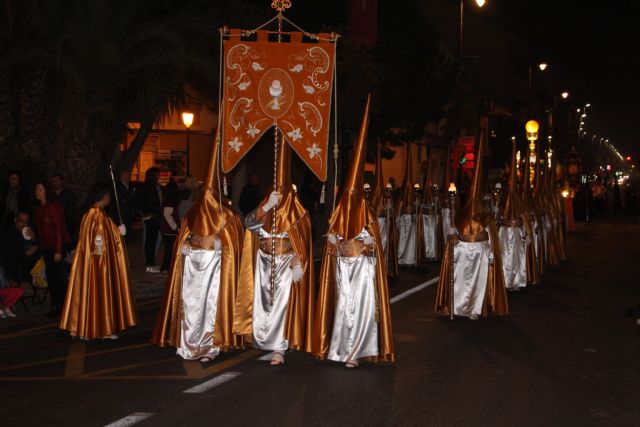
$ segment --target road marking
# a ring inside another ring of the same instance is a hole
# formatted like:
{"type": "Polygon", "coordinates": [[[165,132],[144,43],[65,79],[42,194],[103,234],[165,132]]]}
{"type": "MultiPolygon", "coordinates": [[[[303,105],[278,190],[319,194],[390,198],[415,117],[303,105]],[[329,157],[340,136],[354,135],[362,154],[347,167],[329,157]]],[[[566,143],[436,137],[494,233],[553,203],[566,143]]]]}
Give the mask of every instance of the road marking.
{"type": "Polygon", "coordinates": [[[404,299],[413,294],[417,292],[430,286],[435,283],[439,280],[439,276],[431,279],[404,292],[390,299],[390,304],[393,304],[404,299]]]}
{"type": "Polygon", "coordinates": [[[86,350],[86,342],[82,341],[73,341],[69,349],[68,357],[64,375],[66,377],[74,377],[80,375],[84,372],[84,362],[86,350]]]}
{"type": "MultiPolygon", "coordinates": [[[[5,371],[34,366],[43,365],[59,362],[67,360],[70,356],[54,358],[42,361],[26,363],[18,365],[8,366],[0,368],[0,372],[5,371]]],[[[124,347],[120,347],[111,349],[88,353],[84,356],[88,357],[98,355],[106,354],[128,350],[138,348],[150,346],[152,345],[148,343],[143,343],[124,347]]]]}
{"type": "MultiPolygon", "coordinates": [[[[5,339],[12,338],[29,335],[29,334],[51,328],[59,325],[59,322],[52,322],[35,327],[26,329],[19,331],[0,336],[0,339],[5,339]]],[[[53,328],[53,330],[57,330],[59,328],[53,328]]]]}
{"type": "Polygon", "coordinates": [[[232,380],[241,375],[241,372],[227,372],[222,374],[200,384],[188,389],[183,391],[183,393],[203,393],[228,381],[232,380]]]}
{"type": "Polygon", "coordinates": [[[127,416],[105,426],[106,427],[126,427],[131,426],[149,418],[154,415],[153,413],[141,412],[135,412],[127,416]]]}

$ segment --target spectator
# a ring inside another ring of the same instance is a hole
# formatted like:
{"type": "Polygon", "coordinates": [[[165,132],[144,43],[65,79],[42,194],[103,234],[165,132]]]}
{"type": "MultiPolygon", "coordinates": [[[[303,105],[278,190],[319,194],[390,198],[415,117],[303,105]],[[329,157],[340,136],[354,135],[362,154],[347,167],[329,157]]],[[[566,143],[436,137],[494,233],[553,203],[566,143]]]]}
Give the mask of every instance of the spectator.
{"type": "Polygon", "coordinates": [[[180,201],[178,205],[178,215],[181,221],[190,209],[194,202],[191,198],[191,190],[185,187],[179,191],[179,197],[180,201]]]}
{"type": "Polygon", "coordinates": [[[259,183],[259,175],[255,172],[251,172],[249,176],[249,181],[242,189],[239,200],[239,207],[243,215],[246,216],[258,207],[263,197],[259,183]]]}
{"type": "Polygon", "coordinates": [[[35,234],[29,225],[30,218],[28,212],[18,212],[14,221],[14,226],[6,231],[2,237],[0,251],[3,261],[3,266],[7,277],[10,283],[17,285],[31,281],[30,271],[33,267],[40,256],[35,234]]]}
{"type": "Polygon", "coordinates": [[[168,187],[166,190],[163,202],[163,214],[160,223],[164,244],[164,252],[162,265],[160,269],[161,273],[167,273],[170,265],[173,252],[173,247],[178,233],[180,221],[178,210],[178,192],[177,187],[168,187]]]}
{"type": "Polygon", "coordinates": [[[61,205],[64,211],[65,224],[70,234],[75,236],[76,230],[76,223],[75,219],[76,207],[76,198],[74,192],[66,188],[64,178],[61,173],[55,173],[51,178],[51,184],[52,194],[60,205],[61,205]]]}
{"type": "Polygon", "coordinates": [[[47,280],[52,297],[51,311],[47,316],[56,318],[64,302],[66,291],[66,281],[62,261],[63,247],[71,241],[64,220],[63,209],[60,204],[48,195],[48,190],[44,180],[36,183],[35,196],[38,203],[35,214],[36,231],[45,263],[47,280]]]}
{"type": "Polygon", "coordinates": [[[395,204],[397,202],[401,195],[401,189],[397,187],[396,182],[394,177],[390,177],[388,182],[391,184],[391,195],[395,204]]]}
{"type": "Polygon", "coordinates": [[[12,228],[15,215],[20,211],[31,212],[31,198],[28,192],[25,188],[21,178],[20,173],[16,171],[13,171],[8,174],[8,179],[0,201],[0,212],[2,215],[2,226],[8,228],[12,228]]]}
{"type": "MultiPolygon", "coordinates": [[[[131,233],[135,210],[133,194],[130,181],[130,173],[127,169],[120,172],[115,184],[117,194],[113,196],[116,200],[109,204],[110,216],[117,225],[120,225],[122,219],[122,224],[124,224],[127,231],[127,236],[131,233]]],[[[122,237],[126,240],[125,236],[122,237]]]]}
{"type": "Polygon", "coordinates": [[[0,318],[12,317],[16,317],[13,307],[17,301],[19,301],[25,291],[22,288],[10,287],[1,265],[0,268],[0,318]]]}
{"type": "Polygon", "coordinates": [[[162,216],[162,192],[159,183],[160,169],[153,167],[146,171],[145,182],[140,193],[139,204],[139,209],[142,214],[144,235],[145,271],[152,273],[157,273],[161,270],[156,264],[156,250],[160,228],[160,220],[162,216]]]}

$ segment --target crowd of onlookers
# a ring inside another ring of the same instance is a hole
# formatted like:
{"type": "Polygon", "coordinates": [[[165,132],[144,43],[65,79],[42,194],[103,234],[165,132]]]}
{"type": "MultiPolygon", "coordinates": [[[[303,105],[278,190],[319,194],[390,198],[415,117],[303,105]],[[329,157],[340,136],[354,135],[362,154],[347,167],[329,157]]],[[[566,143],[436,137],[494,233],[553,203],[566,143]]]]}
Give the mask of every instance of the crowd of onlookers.
{"type": "MultiPolygon", "coordinates": [[[[14,305],[26,295],[32,297],[37,290],[46,288],[51,297],[49,317],[56,318],[64,303],[69,273],[73,259],[73,253],[83,214],[90,207],[85,203],[79,203],[74,192],[65,187],[64,177],[58,173],[45,180],[40,180],[31,185],[26,184],[18,171],[8,173],[6,182],[0,189],[0,318],[15,317],[14,305]]],[[[115,179],[115,191],[117,195],[107,210],[116,224],[123,224],[129,232],[125,239],[130,237],[135,222],[142,222],[145,271],[151,273],[166,273],[169,269],[173,247],[182,219],[197,197],[200,190],[198,181],[190,175],[179,184],[171,179],[164,186],[160,186],[160,169],[152,168],[146,171],[146,180],[134,187],[130,181],[130,172],[123,172],[115,179]],[[160,242],[164,241],[164,255],[160,265],[156,264],[160,242]]]]}

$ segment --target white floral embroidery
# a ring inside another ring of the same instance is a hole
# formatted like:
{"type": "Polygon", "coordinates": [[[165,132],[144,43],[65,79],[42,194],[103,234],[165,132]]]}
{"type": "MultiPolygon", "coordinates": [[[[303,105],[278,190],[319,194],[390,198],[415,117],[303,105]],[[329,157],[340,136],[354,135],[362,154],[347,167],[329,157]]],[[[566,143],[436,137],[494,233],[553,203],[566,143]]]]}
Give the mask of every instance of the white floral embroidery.
{"type": "Polygon", "coordinates": [[[306,93],[309,94],[313,94],[315,92],[315,88],[312,86],[304,85],[303,83],[303,88],[306,93]]]}
{"type": "Polygon", "coordinates": [[[292,131],[287,133],[287,136],[293,140],[293,142],[297,141],[298,139],[302,139],[300,128],[296,128],[292,131]]]}
{"type": "Polygon", "coordinates": [[[239,84],[238,87],[240,91],[243,91],[247,89],[247,87],[249,87],[251,83],[251,81],[246,81],[239,84]]]}
{"type": "Polygon", "coordinates": [[[313,159],[316,156],[320,156],[320,153],[323,151],[317,146],[318,145],[314,143],[311,147],[307,148],[307,150],[309,153],[309,158],[313,159]]]}
{"type": "Polygon", "coordinates": [[[254,137],[261,132],[255,125],[250,123],[248,126],[246,133],[252,137],[252,138],[256,138],[254,137]]]}
{"type": "Polygon", "coordinates": [[[303,65],[301,64],[297,64],[288,70],[294,73],[298,73],[302,71],[303,69],[303,65]]]}
{"type": "Polygon", "coordinates": [[[234,150],[237,152],[239,152],[241,147],[243,144],[243,143],[236,135],[233,140],[229,141],[228,140],[228,145],[234,150]]]}
{"type": "Polygon", "coordinates": [[[264,66],[263,68],[259,63],[255,62],[253,62],[252,65],[251,65],[254,71],[260,71],[264,70],[264,66]]]}

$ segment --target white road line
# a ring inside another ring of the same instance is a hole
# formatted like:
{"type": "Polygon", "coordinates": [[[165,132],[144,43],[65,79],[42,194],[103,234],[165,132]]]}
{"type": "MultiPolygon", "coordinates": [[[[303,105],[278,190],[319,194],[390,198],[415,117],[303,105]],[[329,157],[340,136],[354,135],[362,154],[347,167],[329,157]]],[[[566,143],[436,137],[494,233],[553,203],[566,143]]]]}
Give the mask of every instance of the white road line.
{"type": "Polygon", "coordinates": [[[413,294],[417,292],[430,286],[435,283],[439,280],[439,276],[429,280],[394,297],[390,299],[390,303],[393,304],[404,299],[413,294]]]}
{"type": "Polygon", "coordinates": [[[243,374],[239,372],[226,372],[207,381],[197,385],[193,387],[183,391],[183,393],[202,393],[207,391],[215,387],[233,379],[243,374]]]}
{"type": "Polygon", "coordinates": [[[154,415],[153,413],[141,412],[135,412],[127,416],[105,426],[106,427],[126,427],[131,426],[149,418],[154,415]]]}

